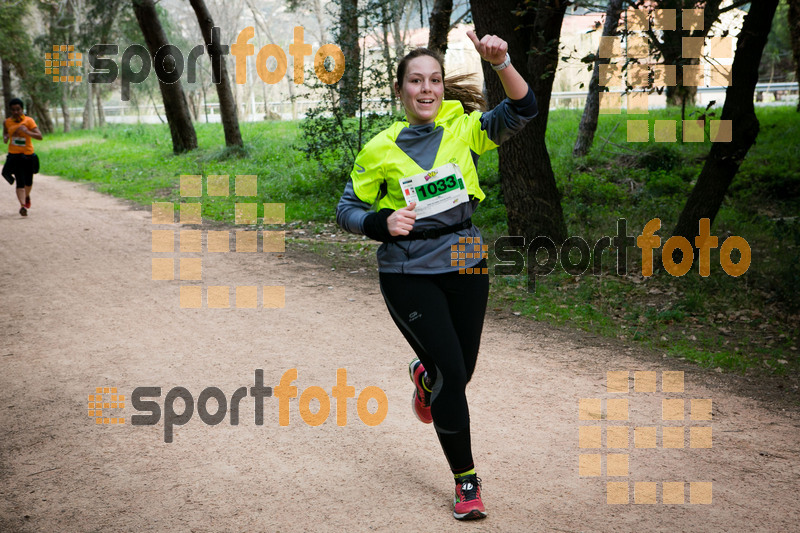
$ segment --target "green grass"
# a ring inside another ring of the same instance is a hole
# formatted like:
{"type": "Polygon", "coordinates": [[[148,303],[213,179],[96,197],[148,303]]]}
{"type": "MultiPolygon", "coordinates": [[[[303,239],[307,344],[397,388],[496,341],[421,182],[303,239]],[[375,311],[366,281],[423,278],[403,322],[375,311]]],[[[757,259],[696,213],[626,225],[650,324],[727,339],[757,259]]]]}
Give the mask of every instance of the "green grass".
{"type": "MultiPolygon", "coordinates": [[[[559,265],[551,275],[536,277],[534,293],[529,292],[526,276],[492,276],[492,306],[538,320],[633,342],[710,367],[740,372],[755,368],[778,375],[797,375],[800,368],[797,341],[800,330],[800,221],[795,218],[800,209],[800,115],[791,108],[757,108],[761,131],[733,183],[711,229],[722,243],[727,235],[742,235],[752,247],[750,271],[737,279],[727,275],[720,266],[718,250],[711,250],[711,277],[699,277],[696,266],[686,276],[674,277],[661,270],[649,278],[642,278],[640,249],[629,248],[627,276],[616,275],[613,256],[604,253],[602,275],[568,275],[559,265]]],[[[245,151],[225,151],[220,124],[196,124],[199,150],[173,156],[167,125],[117,125],[95,130],[50,135],[36,146],[42,161],[42,172],[93,183],[99,191],[147,205],[154,201],[180,202],[179,181],[180,174],[259,175],[258,202],[285,202],[287,220],[303,224],[310,234],[332,231],[333,212],[342,188],[321,175],[316,162],[306,160],[296,146],[300,131],[295,122],[242,123],[245,151]]],[[[625,218],[629,235],[638,235],[647,221],[660,218],[662,245],[673,227],[710,148],[710,143],[627,143],[625,115],[601,115],[592,152],[582,159],[571,156],[580,111],[570,110],[550,111],[547,141],[570,235],[582,236],[592,247],[599,237],[616,235],[617,220],[625,218]]],[[[506,216],[497,169],[497,151],[482,156],[478,172],[487,197],[474,217],[489,242],[506,233],[506,216]]],[[[300,239],[294,241],[299,248],[317,253],[338,269],[374,263],[374,245],[364,241],[331,244],[300,239]]],[[[233,197],[204,203],[203,218],[232,224],[234,203],[243,200],[233,197]]],[[[678,109],[665,109],[630,118],[654,120],[680,120],[678,109]]],[[[688,118],[698,118],[703,109],[688,110],[688,118]]],[[[490,249],[490,268],[496,263],[490,249]]]]}

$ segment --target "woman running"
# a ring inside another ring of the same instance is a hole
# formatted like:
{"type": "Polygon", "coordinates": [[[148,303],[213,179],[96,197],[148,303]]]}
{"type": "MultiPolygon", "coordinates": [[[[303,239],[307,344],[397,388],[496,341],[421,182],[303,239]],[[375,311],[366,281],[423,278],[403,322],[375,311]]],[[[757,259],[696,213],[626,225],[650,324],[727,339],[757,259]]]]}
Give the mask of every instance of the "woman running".
{"type": "Polygon", "coordinates": [[[496,147],[519,130],[538,113],[532,90],[510,63],[505,40],[490,34],[479,40],[471,30],[467,33],[482,59],[492,64],[508,97],[490,111],[481,113],[484,102],[478,89],[460,84],[466,76],[445,79],[442,57],[423,47],[408,53],[398,65],[394,88],[405,109],[407,122],[397,122],[373,138],[358,155],[337,209],[337,222],[345,230],[383,242],[377,251],[380,287],[390,314],[418,357],[410,363],[410,372],[415,388],[412,399],[413,411],[422,422],[432,423],[455,478],[454,518],[461,520],[482,518],[487,515],[481,499],[481,482],[475,472],[471,447],[468,406],[464,390],[475,368],[487,301],[489,284],[486,261],[480,253],[466,253],[482,246],[480,233],[469,218],[485,196],[480,188],[476,168],[478,156],[496,147]],[[468,258],[461,261],[452,259],[459,249],[468,258]],[[376,211],[369,210],[377,200],[376,211]]]}

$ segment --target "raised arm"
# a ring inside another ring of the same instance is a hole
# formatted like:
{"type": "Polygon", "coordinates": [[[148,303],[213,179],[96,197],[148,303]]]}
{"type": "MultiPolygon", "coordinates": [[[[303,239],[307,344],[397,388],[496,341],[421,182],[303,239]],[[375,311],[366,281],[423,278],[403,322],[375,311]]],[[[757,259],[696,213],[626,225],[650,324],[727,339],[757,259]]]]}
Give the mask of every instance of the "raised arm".
{"type": "MultiPolygon", "coordinates": [[[[508,51],[508,43],[496,35],[486,35],[479,40],[473,30],[468,30],[467,34],[482,59],[495,66],[503,64],[506,60],[508,51]]],[[[528,92],[528,85],[522,77],[516,70],[513,65],[510,64],[501,70],[496,70],[498,76],[504,88],[507,97],[513,100],[519,100],[525,97],[528,92]]]]}

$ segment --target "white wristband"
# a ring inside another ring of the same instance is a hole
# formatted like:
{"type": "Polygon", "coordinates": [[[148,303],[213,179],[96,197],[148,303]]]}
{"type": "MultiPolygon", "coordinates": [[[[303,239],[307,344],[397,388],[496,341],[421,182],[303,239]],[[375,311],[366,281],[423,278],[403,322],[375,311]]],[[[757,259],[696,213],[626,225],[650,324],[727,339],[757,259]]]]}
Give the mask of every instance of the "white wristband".
{"type": "Polygon", "coordinates": [[[499,71],[504,69],[508,67],[511,63],[510,55],[507,52],[505,59],[502,63],[497,65],[491,64],[491,66],[495,71],[499,71]]]}

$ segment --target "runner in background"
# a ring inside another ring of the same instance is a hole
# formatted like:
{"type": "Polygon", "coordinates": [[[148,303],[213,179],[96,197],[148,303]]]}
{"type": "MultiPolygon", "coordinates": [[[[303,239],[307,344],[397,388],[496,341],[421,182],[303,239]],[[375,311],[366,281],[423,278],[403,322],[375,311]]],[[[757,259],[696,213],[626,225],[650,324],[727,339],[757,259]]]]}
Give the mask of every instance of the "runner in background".
{"type": "Polygon", "coordinates": [[[38,172],[38,158],[34,153],[32,139],[42,140],[42,135],[33,119],[23,114],[23,102],[18,98],[13,98],[9,102],[11,117],[7,118],[3,125],[3,142],[8,144],[8,154],[2,170],[3,177],[12,184],[16,181],[16,192],[20,205],[19,212],[21,216],[27,216],[27,211],[31,206],[30,196],[32,187],[33,175],[38,172]]]}
{"type": "Polygon", "coordinates": [[[409,369],[415,388],[412,398],[413,411],[419,420],[433,425],[456,482],[453,517],[462,520],[486,517],[472,455],[468,407],[465,390],[475,368],[487,301],[489,284],[486,261],[477,253],[460,265],[451,260],[454,248],[466,242],[471,250],[482,243],[479,230],[472,224],[471,215],[485,196],[478,183],[477,158],[518,132],[538,113],[532,90],[510,63],[506,41],[490,34],[479,40],[472,31],[467,33],[482,59],[492,64],[508,97],[491,111],[481,112],[485,105],[479,88],[463,85],[464,75],[445,79],[442,57],[422,47],[411,52],[399,62],[395,90],[404,105],[407,121],[395,123],[372,139],[359,153],[337,210],[337,223],[346,230],[384,242],[377,252],[381,290],[392,318],[417,355],[409,369]]]}

